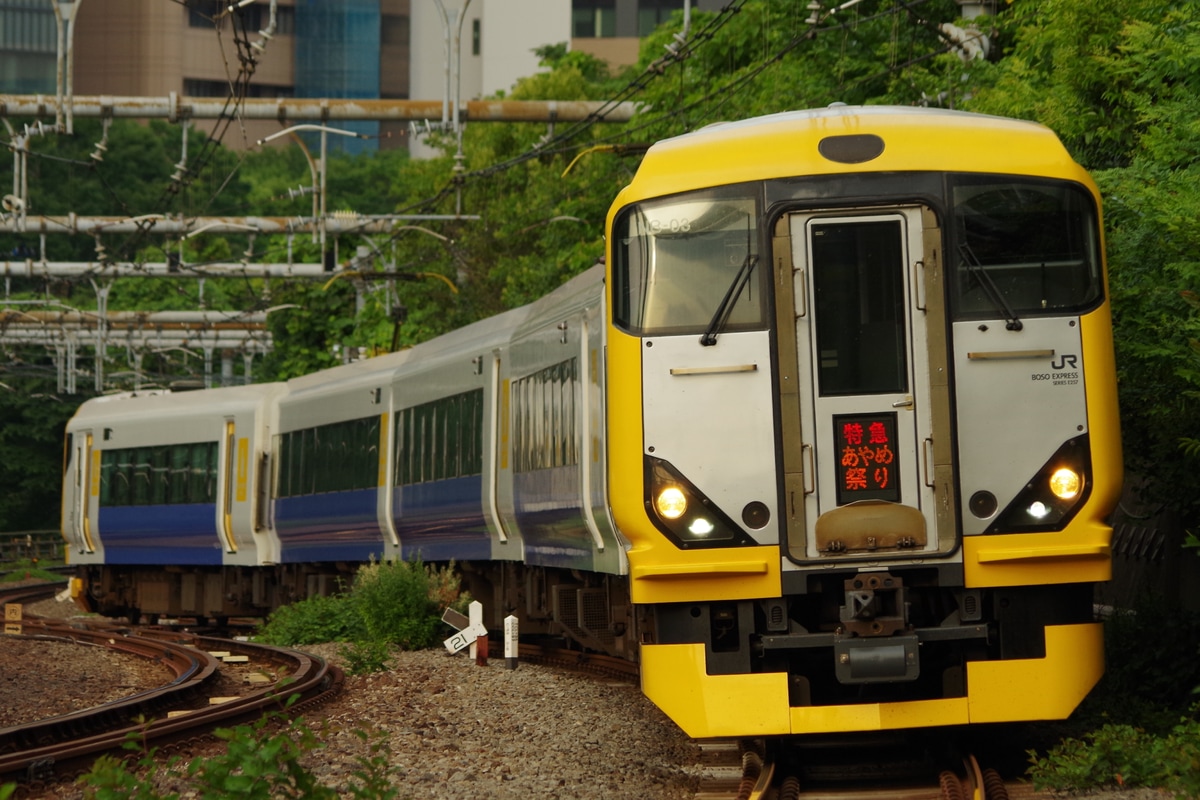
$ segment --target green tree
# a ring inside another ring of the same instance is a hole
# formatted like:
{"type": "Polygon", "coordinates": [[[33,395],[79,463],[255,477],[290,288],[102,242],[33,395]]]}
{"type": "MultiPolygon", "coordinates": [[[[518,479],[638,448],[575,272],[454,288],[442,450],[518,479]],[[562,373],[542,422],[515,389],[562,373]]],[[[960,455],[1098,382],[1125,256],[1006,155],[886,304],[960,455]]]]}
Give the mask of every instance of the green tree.
{"type": "Polygon", "coordinates": [[[1200,27],[1189,4],[1156,0],[1086,3],[1058,0],[1036,2],[1014,2],[1012,16],[1003,22],[1011,54],[997,63],[983,66],[972,74],[979,84],[969,109],[1041,120],[1057,131],[1080,163],[1092,170],[1104,197],[1125,454],[1128,465],[1146,479],[1151,498],[1166,502],[1192,518],[1200,509],[1200,483],[1195,476],[1195,452],[1180,452],[1181,440],[1200,438],[1195,421],[1200,374],[1191,342],[1200,338],[1200,317],[1188,300],[1200,287],[1200,231],[1195,224],[1200,212],[1200,27]]]}
{"type": "Polygon", "coordinates": [[[0,372],[0,431],[0,484],[6,488],[0,495],[0,530],[11,531],[53,529],[58,527],[61,490],[63,435],[66,422],[75,411],[75,404],[54,394],[54,375],[45,376],[45,365],[25,364],[19,367],[27,372],[19,381],[13,379],[9,368],[0,372]]]}

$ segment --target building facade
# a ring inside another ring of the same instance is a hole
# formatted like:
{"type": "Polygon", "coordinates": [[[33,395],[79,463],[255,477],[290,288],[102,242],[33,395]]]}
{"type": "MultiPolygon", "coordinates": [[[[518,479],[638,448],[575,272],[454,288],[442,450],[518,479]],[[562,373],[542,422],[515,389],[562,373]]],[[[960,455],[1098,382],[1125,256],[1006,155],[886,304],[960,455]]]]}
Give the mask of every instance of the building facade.
{"type": "MultiPolygon", "coordinates": [[[[462,101],[508,92],[518,80],[539,70],[536,48],[566,42],[574,49],[595,54],[617,67],[637,62],[639,39],[684,7],[718,9],[725,0],[277,0],[273,28],[269,0],[258,0],[240,10],[241,22],[236,29],[223,0],[189,0],[184,4],[162,0],[75,0],[74,5],[73,90],[77,95],[228,97],[243,66],[234,34],[256,44],[254,68],[245,92],[251,97],[443,99],[447,114],[454,97],[462,101]]],[[[0,0],[0,93],[55,95],[59,33],[53,0],[0,0]]],[[[338,123],[374,137],[367,141],[336,137],[330,147],[366,148],[403,146],[409,139],[402,123],[338,123]]],[[[280,127],[276,122],[246,122],[245,135],[224,143],[235,148],[247,147],[280,127]]]]}

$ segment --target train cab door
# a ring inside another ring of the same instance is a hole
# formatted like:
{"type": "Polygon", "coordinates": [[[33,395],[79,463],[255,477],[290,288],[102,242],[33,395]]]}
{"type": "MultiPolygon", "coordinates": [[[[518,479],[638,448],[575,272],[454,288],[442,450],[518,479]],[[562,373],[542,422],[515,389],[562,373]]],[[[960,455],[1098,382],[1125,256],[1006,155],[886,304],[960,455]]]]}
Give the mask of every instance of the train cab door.
{"type": "Polygon", "coordinates": [[[789,218],[795,303],[804,512],[787,539],[791,559],[808,563],[895,556],[915,556],[953,548],[953,538],[938,545],[934,458],[926,297],[924,259],[927,216],[917,207],[860,214],[842,212],[795,214],[789,218]]]}
{"type": "Polygon", "coordinates": [[[95,551],[90,514],[97,503],[99,491],[99,451],[93,450],[93,434],[89,431],[76,431],[71,438],[71,445],[68,454],[67,474],[70,485],[64,502],[66,519],[63,531],[72,547],[79,553],[90,553],[95,551]]]}

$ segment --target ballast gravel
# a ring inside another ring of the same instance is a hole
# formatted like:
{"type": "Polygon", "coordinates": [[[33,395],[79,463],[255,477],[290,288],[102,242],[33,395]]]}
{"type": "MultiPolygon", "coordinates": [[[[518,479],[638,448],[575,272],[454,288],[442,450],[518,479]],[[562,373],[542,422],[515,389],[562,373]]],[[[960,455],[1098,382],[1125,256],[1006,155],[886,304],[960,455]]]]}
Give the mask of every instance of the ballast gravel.
{"type": "Polygon", "coordinates": [[[396,653],[391,671],[349,679],[343,698],[321,711],[328,726],[322,736],[328,746],[314,770],[330,786],[346,782],[362,743],[355,730],[383,733],[401,772],[395,781],[403,796],[465,800],[492,798],[691,798],[703,772],[698,747],[642,695],[636,685],[530,664],[507,670],[502,659],[480,668],[467,657],[434,650],[396,653]]]}

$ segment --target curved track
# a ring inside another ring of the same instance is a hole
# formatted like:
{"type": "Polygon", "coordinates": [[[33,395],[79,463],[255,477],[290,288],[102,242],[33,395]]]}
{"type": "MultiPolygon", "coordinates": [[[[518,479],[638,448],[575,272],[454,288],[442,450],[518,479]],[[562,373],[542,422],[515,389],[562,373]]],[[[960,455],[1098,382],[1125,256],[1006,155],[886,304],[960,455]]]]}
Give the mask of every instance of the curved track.
{"type": "MultiPolygon", "coordinates": [[[[22,635],[107,647],[162,663],[174,677],[165,685],[86,710],[0,730],[0,782],[17,781],[19,794],[44,791],[46,784],[71,778],[87,771],[98,754],[120,750],[132,736],[146,747],[164,747],[204,735],[216,729],[256,721],[265,711],[287,709],[290,714],[311,706],[339,692],[344,678],[341,670],[312,655],[280,648],[168,631],[131,630],[102,623],[94,627],[37,619],[22,620],[22,635]],[[244,656],[285,678],[216,704],[204,705],[222,662],[210,652],[216,650],[244,656]],[[169,717],[168,711],[186,708],[186,713],[169,717]]],[[[29,602],[54,594],[54,588],[29,587],[21,602],[29,602]]],[[[2,598],[12,603],[12,593],[4,592],[2,598]]]]}
{"type": "MultiPolygon", "coordinates": [[[[87,626],[33,618],[22,620],[23,635],[104,646],[161,663],[174,677],[165,685],[87,710],[0,730],[0,782],[18,780],[18,795],[45,791],[46,784],[83,774],[99,754],[119,750],[132,734],[146,747],[166,747],[202,736],[215,728],[253,721],[269,710],[285,708],[287,697],[299,694],[299,700],[287,707],[292,711],[310,706],[341,690],[342,673],[319,658],[296,651],[163,629],[138,628],[96,621],[87,626]],[[213,650],[243,655],[287,678],[218,705],[202,706],[222,665],[213,650]],[[167,711],[192,706],[184,715],[168,717],[167,711]]],[[[781,741],[747,740],[708,740],[698,743],[708,776],[697,789],[696,800],[1001,800],[1037,797],[1028,786],[1006,784],[994,770],[984,770],[969,754],[950,769],[928,771],[929,780],[892,784],[854,780],[814,783],[804,775],[803,759],[781,741]]],[[[591,674],[606,679],[637,682],[637,665],[625,660],[544,644],[521,644],[519,659],[591,674]]],[[[62,585],[43,584],[0,591],[0,602],[31,603],[54,595],[62,585]]]]}

